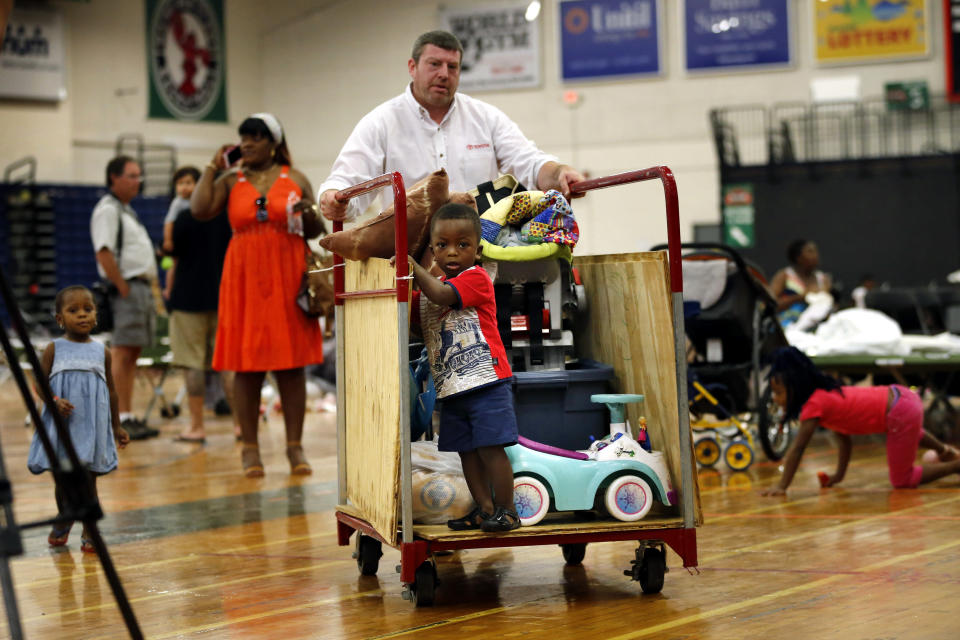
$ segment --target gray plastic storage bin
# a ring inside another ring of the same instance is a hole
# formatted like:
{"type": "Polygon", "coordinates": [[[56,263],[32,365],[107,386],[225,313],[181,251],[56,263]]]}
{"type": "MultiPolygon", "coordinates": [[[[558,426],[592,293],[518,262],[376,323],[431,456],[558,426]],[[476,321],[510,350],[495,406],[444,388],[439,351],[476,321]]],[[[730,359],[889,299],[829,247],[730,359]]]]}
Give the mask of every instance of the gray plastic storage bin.
{"type": "Polygon", "coordinates": [[[609,433],[609,416],[604,404],[590,402],[591,394],[609,393],[614,373],[612,366],[590,360],[582,360],[568,366],[567,370],[549,371],[515,372],[514,397],[519,434],[535,441],[562,448],[574,450],[588,448],[591,443],[590,436],[600,439],[609,433]]]}

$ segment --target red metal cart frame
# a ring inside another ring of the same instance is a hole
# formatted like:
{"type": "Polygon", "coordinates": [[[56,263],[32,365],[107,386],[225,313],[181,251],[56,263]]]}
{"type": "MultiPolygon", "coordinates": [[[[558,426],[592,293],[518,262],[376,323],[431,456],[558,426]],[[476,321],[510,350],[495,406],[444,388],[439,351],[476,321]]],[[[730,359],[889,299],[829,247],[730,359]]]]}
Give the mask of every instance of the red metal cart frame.
{"type": "MultiPolygon", "coordinates": [[[[669,545],[680,557],[685,568],[697,566],[695,507],[695,482],[687,405],[686,371],[678,195],[674,176],[667,166],[649,168],[575,183],[571,186],[572,196],[580,196],[591,190],[644,181],[659,179],[664,191],[667,221],[668,257],[675,354],[681,461],[681,526],[668,528],[627,528],[605,531],[536,534],[534,526],[503,535],[489,535],[467,539],[423,539],[415,535],[413,522],[408,393],[408,340],[407,336],[409,285],[407,260],[396,260],[396,288],[345,293],[343,257],[334,256],[334,282],[336,295],[337,369],[338,398],[341,409],[338,413],[338,505],[346,505],[345,434],[344,393],[343,301],[348,298],[395,296],[398,306],[399,337],[398,358],[401,369],[400,448],[400,534],[400,545],[385,539],[366,521],[343,508],[337,509],[338,543],[346,546],[355,531],[372,540],[398,547],[401,553],[400,580],[407,588],[404,594],[420,604],[432,604],[435,569],[429,561],[433,553],[446,550],[557,544],[564,546],[609,541],[637,540],[640,544],[632,573],[646,591],[659,591],[655,584],[648,590],[640,573],[645,549],[669,545]]],[[[395,211],[395,255],[407,255],[406,202],[402,176],[395,171],[341,191],[336,195],[341,203],[375,189],[392,186],[395,211]]],[[[362,571],[366,560],[375,570],[381,547],[363,549],[358,535],[358,563],[362,571]]],[[[335,232],[343,229],[342,221],[333,224],[335,232]]]]}

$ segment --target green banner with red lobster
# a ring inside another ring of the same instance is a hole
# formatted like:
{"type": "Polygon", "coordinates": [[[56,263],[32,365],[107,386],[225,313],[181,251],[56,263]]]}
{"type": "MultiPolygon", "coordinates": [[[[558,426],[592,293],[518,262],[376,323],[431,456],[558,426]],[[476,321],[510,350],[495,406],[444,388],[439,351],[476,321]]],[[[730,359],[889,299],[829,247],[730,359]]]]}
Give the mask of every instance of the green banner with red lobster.
{"type": "Polygon", "coordinates": [[[227,122],[225,53],[222,0],[146,0],[147,57],[150,89],[149,94],[148,117],[192,121],[227,122]]]}

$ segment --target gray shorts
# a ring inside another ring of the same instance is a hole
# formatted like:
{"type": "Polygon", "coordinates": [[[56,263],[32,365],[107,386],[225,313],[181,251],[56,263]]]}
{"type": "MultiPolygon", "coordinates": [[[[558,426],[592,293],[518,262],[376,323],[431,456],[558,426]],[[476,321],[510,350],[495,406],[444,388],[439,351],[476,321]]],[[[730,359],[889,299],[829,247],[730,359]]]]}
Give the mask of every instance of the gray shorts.
{"type": "Polygon", "coordinates": [[[111,344],[118,346],[129,346],[150,347],[154,345],[156,315],[153,295],[149,284],[142,280],[135,279],[127,281],[131,288],[126,298],[115,295],[111,300],[114,323],[114,327],[112,333],[111,344]]]}

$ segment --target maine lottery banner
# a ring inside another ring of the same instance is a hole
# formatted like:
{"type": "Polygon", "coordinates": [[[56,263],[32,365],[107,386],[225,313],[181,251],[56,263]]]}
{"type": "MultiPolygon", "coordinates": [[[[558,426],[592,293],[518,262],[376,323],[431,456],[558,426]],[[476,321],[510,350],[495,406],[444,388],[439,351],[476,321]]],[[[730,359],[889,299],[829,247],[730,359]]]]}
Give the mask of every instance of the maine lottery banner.
{"type": "Polygon", "coordinates": [[[812,3],[814,13],[815,49],[816,60],[821,63],[834,63],[883,61],[924,57],[929,54],[930,33],[925,0],[819,0],[812,3]]]}

